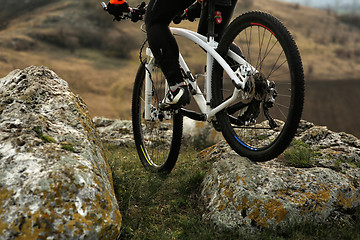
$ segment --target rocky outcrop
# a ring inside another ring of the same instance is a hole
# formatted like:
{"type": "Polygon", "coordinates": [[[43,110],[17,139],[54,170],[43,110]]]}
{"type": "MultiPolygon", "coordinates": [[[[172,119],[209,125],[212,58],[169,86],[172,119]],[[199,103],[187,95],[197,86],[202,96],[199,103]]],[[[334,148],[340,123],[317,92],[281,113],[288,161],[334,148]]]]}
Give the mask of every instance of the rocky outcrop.
{"type": "MultiPolygon", "coordinates": [[[[342,224],[351,222],[355,212],[360,206],[360,140],[349,134],[332,132],[325,127],[317,126],[305,121],[301,121],[297,135],[289,148],[276,159],[263,163],[253,163],[248,159],[240,156],[230,149],[226,142],[222,141],[202,151],[199,155],[202,161],[207,161],[213,164],[203,180],[201,194],[204,207],[203,218],[212,222],[220,228],[236,230],[256,231],[268,228],[285,231],[296,224],[333,222],[342,224]]],[[[131,121],[112,120],[99,118],[95,118],[94,121],[104,141],[111,144],[122,146],[128,146],[133,144],[131,125],[131,121]]],[[[188,143],[194,144],[197,138],[204,143],[218,140],[219,136],[207,125],[196,125],[190,121],[184,120],[184,137],[188,143]]]]}
{"type": "MultiPolygon", "coordinates": [[[[103,143],[108,144],[119,146],[134,146],[134,141],[132,128],[132,124],[131,120],[124,120],[110,119],[99,117],[93,118],[94,124],[98,131],[103,143]]],[[[222,134],[216,131],[210,123],[204,122],[195,121],[184,116],[183,123],[183,139],[182,144],[185,146],[193,146],[197,147],[213,145],[223,139],[222,134]]],[[[169,139],[171,136],[169,134],[169,139]]]]}
{"type": "Polygon", "coordinates": [[[236,229],[257,230],[267,228],[278,230],[284,230],[296,224],[309,223],[318,223],[340,221],[345,222],[350,220],[354,209],[360,206],[360,141],[352,135],[332,132],[325,127],[314,126],[313,124],[303,121],[301,125],[296,139],[288,150],[278,158],[264,163],[254,163],[245,158],[239,156],[228,147],[226,143],[222,142],[200,153],[204,161],[214,161],[212,168],[205,177],[202,186],[202,197],[205,207],[204,218],[209,220],[219,227],[226,229],[236,229]],[[299,153],[309,152],[310,161],[305,165],[296,166],[297,162],[290,159],[296,157],[297,152],[293,149],[300,149],[299,153]]]}
{"type": "Polygon", "coordinates": [[[16,70],[10,73],[7,77],[0,79],[0,230],[0,239],[116,239],[120,231],[121,217],[113,189],[111,172],[105,158],[101,142],[90,118],[86,106],[79,97],[70,92],[68,84],[47,68],[41,67],[30,67],[23,70],[16,70]]]}

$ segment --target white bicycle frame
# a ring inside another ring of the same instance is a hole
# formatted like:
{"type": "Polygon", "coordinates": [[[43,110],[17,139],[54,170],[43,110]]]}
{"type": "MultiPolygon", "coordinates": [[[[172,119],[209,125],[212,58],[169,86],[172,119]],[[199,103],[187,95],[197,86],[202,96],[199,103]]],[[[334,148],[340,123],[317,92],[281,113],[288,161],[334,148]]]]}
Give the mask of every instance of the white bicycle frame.
{"type": "MultiPolygon", "coordinates": [[[[206,120],[208,120],[215,116],[215,114],[227,107],[231,104],[238,98],[240,91],[244,89],[247,81],[252,73],[257,72],[255,68],[253,67],[241,57],[232,51],[230,49],[227,55],[244,67],[233,71],[229,65],[215,50],[218,44],[213,38],[208,38],[198,33],[182,28],[170,28],[173,34],[184,37],[198,45],[207,52],[207,69],[212,69],[214,59],[219,63],[232,80],[234,84],[234,90],[232,96],[224,102],[214,108],[209,105],[212,98],[212,76],[211,71],[207,71],[205,81],[205,85],[204,89],[206,96],[206,100],[196,81],[187,81],[187,83],[191,85],[193,89],[195,89],[196,93],[193,97],[199,107],[200,111],[204,114],[206,120]]],[[[151,59],[147,65],[148,71],[146,71],[145,82],[145,111],[144,118],[147,120],[152,120],[157,116],[153,116],[152,105],[152,82],[150,74],[153,71],[152,67],[155,61],[150,49],[148,47],[146,53],[151,59]]],[[[184,69],[185,73],[190,73],[190,70],[180,52],[179,57],[180,66],[184,69]]],[[[167,84],[164,91],[167,91],[167,84]]],[[[190,77],[194,80],[193,76],[190,77]]]]}

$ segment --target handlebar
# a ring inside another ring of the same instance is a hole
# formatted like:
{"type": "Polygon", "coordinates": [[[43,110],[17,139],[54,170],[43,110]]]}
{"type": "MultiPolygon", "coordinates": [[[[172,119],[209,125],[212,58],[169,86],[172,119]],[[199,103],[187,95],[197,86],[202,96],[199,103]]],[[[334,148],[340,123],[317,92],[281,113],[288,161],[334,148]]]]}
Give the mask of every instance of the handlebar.
{"type": "MultiPolygon", "coordinates": [[[[127,12],[121,13],[118,15],[114,15],[114,22],[115,20],[119,21],[122,20],[129,19],[134,22],[136,22],[140,20],[143,20],[143,16],[146,12],[146,3],[144,2],[143,1],[140,5],[135,8],[133,8],[129,7],[129,11],[127,12]]],[[[108,12],[108,7],[106,3],[105,2],[101,2],[101,6],[102,6],[104,10],[108,12]]],[[[110,12],[109,14],[111,14],[110,12]]]]}
{"type": "Polygon", "coordinates": [[[101,2],[101,4],[104,10],[107,11],[107,6],[105,2],[101,2]]]}

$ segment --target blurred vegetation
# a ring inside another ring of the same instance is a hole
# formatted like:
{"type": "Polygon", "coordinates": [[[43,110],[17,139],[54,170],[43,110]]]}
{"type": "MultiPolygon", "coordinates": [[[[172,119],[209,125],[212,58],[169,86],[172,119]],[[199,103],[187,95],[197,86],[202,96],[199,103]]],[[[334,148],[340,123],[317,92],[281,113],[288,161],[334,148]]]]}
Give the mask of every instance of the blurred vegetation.
{"type": "Polygon", "coordinates": [[[17,17],[20,16],[25,13],[52,3],[56,2],[58,0],[16,0],[18,1],[10,0],[1,0],[0,21],[0,30],[7,27],[7,26],[12,19],[17,17]]]}
{"type": "Polygon", "coordinates": [[[339,15],[338,18],[341,22],[354,26],[360,29],[360,15],[352,14],[342,14],[344,15],[339,15]]]}
{"type": "MultiPolygon", "coordinates": [[[[126,32],[120,27],[127,23],[116,23],[112,21],[112,16],[103,11],[100,5],[100,1],[95,2],[90,0],[74,1],[65,0],[61,1],[49,0],[32,0],[12,1],[5,0],[0,11],[0,27],[5,28],[13,20],[20,18],[23,22],[25,14],[30,14],[35,11],[38,16],[38,20],[34,20],[31,16],[28,20],[34,21],[30,29],[27,29],[26,34],[33,39],[41,41],[63,49],[68,49],[72,52],[80,48],[86,48],[100,50],[106,55],[112,57],[125,58],[129,58],[131,50],[138,48],[140,43],[135,34],[126,32]],[[47,9],[42,7],[48,6],[47,9]],[[69,9],[66,11],[62,10],[69,9]]],[[[22,41],[26,44],[33,44],[33,41],[22,41]]],[[[21,49],[29,49],[30,47],[23,47],[21,49]]]]}

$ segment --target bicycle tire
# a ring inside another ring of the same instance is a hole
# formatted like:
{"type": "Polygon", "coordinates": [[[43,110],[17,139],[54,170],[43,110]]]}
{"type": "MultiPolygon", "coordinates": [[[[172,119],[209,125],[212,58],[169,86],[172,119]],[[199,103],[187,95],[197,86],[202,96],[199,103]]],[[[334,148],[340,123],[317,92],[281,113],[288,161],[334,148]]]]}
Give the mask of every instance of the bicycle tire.
{"type": "MultiPolygon", "coordinates": [[[[281,154],[291,142],[296,132],[302,113],[303,108],[305,83],[301,58],[295,42],[287,29],[279,20],[267,13],[256,11],[243,14],[235,19],[226,29],[217,49],[220,55],[224,57],[233,44],[239,47],[244,58],[262,74],[257,74],[257,80],[254,80],[255,94],[262,91],[263,96],[268,95],[260,100],[251,100],[250,104],[235,103],[218,113],[216,117],[224,137],[233,150],[255,162],[261,162],[270,160],[281,154]],[[265,85],[269,91],[269,81],[275,82],[272,91],[272,97],[275,97],[275,102],[269,108],[269,93],[259,89],[265,85]],[[269,114],[269,118],[262,115],[265,111],[269,114]],[[258,88],[256,81],[260,83],[258,88]]],[[[226,93],[228,86],[234,87],[230,79],[227,79],[221,66],[215,61],[213,68],[213,80],[212,84],[213,94],[213,107],[219,105],[228,97],[226,93]]]]}
{"type": "MultiPolygon", "coordinates": [[[[167,121],[164,117],[159,117],[152,120],[144,120],[144,86],[146,69],[144,64],[140,64],[135,80],[132,99],[132,121],[134,138],[137,151],[142,164],[148,170],[159,173],[170,173],[176,163],[179,153],[181,144],[183,124],[183,116],[179,113],[171,113],[171,119],[167,121]]],[[[154,108],[154,113],[159,115],[163,114],[157,108],[159,101],[161,101],[164,96],[165,91],[164,88],[166,79],[159,68],[155,65],[153,65],[151,74],[153,83],[152,104],[154,108]]]]}

